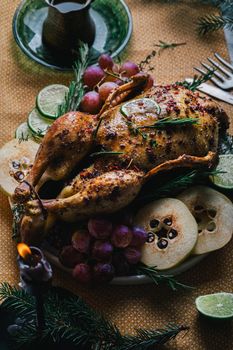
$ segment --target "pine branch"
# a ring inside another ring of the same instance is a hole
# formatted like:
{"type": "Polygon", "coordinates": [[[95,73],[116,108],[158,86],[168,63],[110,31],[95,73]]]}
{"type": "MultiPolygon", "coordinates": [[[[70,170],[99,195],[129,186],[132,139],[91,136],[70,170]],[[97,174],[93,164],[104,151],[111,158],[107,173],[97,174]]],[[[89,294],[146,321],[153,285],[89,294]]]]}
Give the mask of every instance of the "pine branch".
{"type": "Polygon", "coordinates": [[[25,292],[12,287],[9,284],[5,283],[0,286],[0,297],[3,302],[1,306],[12,313],[16,318],[20,315],[26,320],[22,325],[20,330],[12,335],[12,339],[18,348],[25,345],[31,349],[36,342],[42,346],[46,344],[65,344],[64,347],[71,345],[84,350],[128,350],[132,349],[143,350],[149,349],[152,346],[163,344],[171,340],[181,332],[187,329],[187,327],[174,325],[169,325],[163,329],[151,330],[139,329],[136,336],[127,335],[122,336],[117,327],[88,305],[79,297],[58,288],[52,288],[45,297],[45,327],[42,334],[38,335],[35,319],[35,306],[32,297],[25,292]]]}
{"type": "Polygon", "coordinates": [[[173,291],[177,291],[179,289],[193,289],[193,287],[188,286],[176,280],[173,275],[167,275],[161,274],[157,269],[156,271],[156,267],[149,267],[141,263],[137,266],[137,272],[141,274],[143,274],[147,276],[157,285],[161,283],[166,283],[173,291]]]}
{"type": "Polygon", "coordinates": [[[233,18],[231,17],[219,15],[210,14],[203,17],[199,18],[198,24],[199,28],[198,27],[199,33],[199,34],[204,35],[207,33],[211,32],[224,28],[226,28],[230,30],[233,30],[233,18]]]}
{"type": "Polygon", "coordinates": [[[74,64],[73,68],[75,76],[75,80],[70,83],[68,94],[65,97],[65,99],[63,103],[58,107],[58,111],[56,116],[57,118],[66,113],[70,111],[77,111],[82,98],[84,94],[84,88],[82,80],[83,74],[88,64],[88,51],[89,53],[88,45],[84,43],[80,42],[80,45],[78,53],[78,58],[74,63],[74,64]]]}
{"type": "Polygon", "coordinates": [[[17,312],[17,315],[20,316],[25,317],[30,315],[34,315],[35,317],[35,303],[33,299],[29,294],[24,291],[11,286],[7,283],[2,283],[0,287],[0,301],[2,302],[1,307],[8,310],[12,312],[17,312]]]}
{"type": "Polygon", "coordinates": [[[143,350],[152,349],[158,345],[162,345],[171,340],[175,338],[180,332],[188,330],[189,328],[185,326],[179,326],[171,324],[166,327],[167,328],[155,330],[148,330],[138,329],[137,331],[137,335],[135,336],[125,336],[123,342],[123,344],[117,349],[122,350],[143,350]]]}

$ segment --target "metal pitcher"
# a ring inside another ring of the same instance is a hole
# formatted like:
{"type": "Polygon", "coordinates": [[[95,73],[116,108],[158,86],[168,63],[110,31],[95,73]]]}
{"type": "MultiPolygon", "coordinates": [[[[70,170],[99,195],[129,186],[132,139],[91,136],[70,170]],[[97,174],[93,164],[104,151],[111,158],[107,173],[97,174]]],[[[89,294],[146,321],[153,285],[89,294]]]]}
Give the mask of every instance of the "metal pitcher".
{"type": "Polygon", "coordinates": [[[64,55],[72,55],[78,48],[80,40],[86,43],[90,46],[93,44],[95,37],[95,24],[89,13],[91,2],[95,0],[85,0],[81,1],[73,0],[69,1],[65,0],[44,0],[48,5],[48,15],[44,22],[42,32],[42,39],[45,45],[54,53],[60,53],[64,55]]]}

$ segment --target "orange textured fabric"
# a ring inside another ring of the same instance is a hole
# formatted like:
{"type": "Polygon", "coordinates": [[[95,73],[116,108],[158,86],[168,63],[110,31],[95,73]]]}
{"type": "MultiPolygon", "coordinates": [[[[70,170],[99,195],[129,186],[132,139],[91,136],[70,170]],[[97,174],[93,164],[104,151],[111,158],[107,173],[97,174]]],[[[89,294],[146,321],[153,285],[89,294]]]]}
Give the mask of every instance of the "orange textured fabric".
{"type": "MultiPolygon", "coordinates": [[[[122,332],[133,332],[135,328],[143,327],[150,328],[160,327],[170,322],[188,325],[192,328],[185,337],[180,336],[165,348],[184,350],[233,350],[232,324],[217,325],[202,321],[198,316],[194,302],[198,295],[222,291],[233,292],[233,262],[232,255],[233,241],[224,248],[209,255],[197,266],[179,277],[183,282],[196,287],[193,291],[173,292],[164,287],[156,287],[152,285],[136,286],[104,286],[90,290],[79,286],[64,272],[54,269],[54,282],[80,295],[115,322],[122,332]]],[[[197,17],[210,12],[209,7],[201,5],[194,1],[182,1],[177,3],[155,0],[126,0],[132,12],[134,24],[133,36],[123,56],[138,62],[142,59],[154,48],[154,44],[161,40],[168,42],[186,42],[185,46],[165,50],[155,57],[152,62],[155,68],[153,73],[158,83],[167,83],[177,81],[194,74],[193,67],[200,65],[200,61],[212,55],[215,50],[228,59],[225,40],[222,30],[205,37],[198,37],[196,30],[197,17]]],[[[1,0],[0,66],[1,78],[0,103],[0,115],[1,131],[0,146],[13,137],[17,125],[26,120],[29,111],[34,107],[36,95],[40,89],[49,84],[56,83],[67,84],[71,78],[71,74],[58,73],[43,67],[28,59],[17,46],[13,38],[11,25],[14,12],[18,4],[15,0],[1,0]]],[[[0,282],[7,281],[14,284],[18,283],[18,271],[16,261],[16,250],[15,245],[11,238],[11,215],[7,198],[0,193],[0,282]]],[[[231,117],[233,108],[223,103],[222,105],[231,117]]]]}

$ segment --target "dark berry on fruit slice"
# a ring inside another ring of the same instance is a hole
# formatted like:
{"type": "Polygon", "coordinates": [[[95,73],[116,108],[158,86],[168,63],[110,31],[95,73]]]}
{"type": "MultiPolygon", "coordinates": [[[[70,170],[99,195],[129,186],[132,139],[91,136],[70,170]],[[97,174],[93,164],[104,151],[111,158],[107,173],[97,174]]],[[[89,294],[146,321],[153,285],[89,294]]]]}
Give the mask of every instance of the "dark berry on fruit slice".
{"type": "Polygon", "coordinates": [[[160,239],[157,244],[158,248],[163,249],[167,248],[168,244],[168,241],[165,239],[160,239]]]}

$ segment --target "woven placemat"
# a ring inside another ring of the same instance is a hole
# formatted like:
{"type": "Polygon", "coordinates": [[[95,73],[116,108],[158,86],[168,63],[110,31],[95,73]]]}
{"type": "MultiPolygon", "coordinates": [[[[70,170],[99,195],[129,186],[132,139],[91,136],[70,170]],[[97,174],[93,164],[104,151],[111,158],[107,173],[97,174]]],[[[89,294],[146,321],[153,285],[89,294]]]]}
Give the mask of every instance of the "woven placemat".
{"type": "MultiPolygon", "coordinates": [[[[169,345],[168,349],[191,350],[233,350],[233,339],[232,324],[217,325],[206,323],[199,319],[194,303],[195,297],[204,294],[221,291],[232,292],[233,286],[232,276],[233,266],[232,254],[233,241],[223,249],[211,254],[197,266],[179,277],[182,281],[196,287],[193,291],[173,293],[166,288],[151,285],[141,286],[106,286],[89,290],[76,284],[70,277],[63,272],[54,269],[54,282],[82,296],[116,323],[123,332],[133,332],[135,328],[144,327],[151,328],[160,327],[170,322],[189,325],[191,329],[185,337],[180,337],[169,345]]],[[[160,40],[168,42],[186,42],[186,45],[162,52],[153,59],[153,64],[155,68],[153,73],[157,82],[164,83],[180,80],[188,76],[193,76],[193,66],[198,66],[200,62],[215,51],[228,58],[224,36],[222,30],[209,36],[202,38],[197,35],[195,23],[199,15],[210,12],[208,7],[199,5],[194,1],[176,3],[152,0],[128,0],[127,2],[132,12],[134,24],[133,36],[125,54],[128,58],[138,62],[142,59],[153,49],[153,45],[160,40]]],[[[67,83],[72,78],[70,74],[58,73],[45,68],[28,59],[17,47],[12,35],[11,24],[13,15],[18,3],[14,0],[1,0],[1,32],[0,40],[1,48],[0,61],[1,83],[0,106],[1,142],[0,146],[13,137],[16,126],[26,119],[29,111],[34,107],[35,97],[40,89],[51,83],[67,83]]],[[[16,262],[16,249],[11,237],[11,215],[7,198],[0,194],[0,282],[5,281],[16,284],[18,280],[18,272],[16,262]]],[[[222,103],[221,104],[231,116],[232,108],[222,103]]]]}

